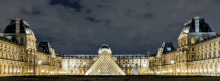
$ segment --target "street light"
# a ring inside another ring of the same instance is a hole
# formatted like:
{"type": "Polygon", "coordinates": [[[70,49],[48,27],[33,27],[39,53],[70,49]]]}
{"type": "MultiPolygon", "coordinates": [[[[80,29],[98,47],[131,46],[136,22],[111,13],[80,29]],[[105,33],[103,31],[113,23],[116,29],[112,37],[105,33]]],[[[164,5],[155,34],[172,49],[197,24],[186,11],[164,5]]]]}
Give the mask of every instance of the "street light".
{"type": "Polygon", "coordinates": [[[84,75],[85,73],[86,62],[84,61],[83,65],[84,63],[84,75]]]}
{"type": "Polygon", "coordinates": [[[41,59],[38,63],[38,64],[42,64],[42,63],[41,59]]]}
{"type": "Polygon", "coordinates": [[[180,72],[180,69],[177,69],[177,72],[180,72]]]}
{"type": "Polygon", "coordinates": [[[173,59],[172,61],[170,61],[171,64],[175,64],[174,63],[173,59]]]}
{"type": "MultiPolygon", "coordinates": [[[[41,59],[39,62],[38,60],[38,64],[41,65],[42,63],[41,59]]],[[[38,68],[39,71],[39,76],[40,74],[40,67],[38,65],[39,69],[38,68]]]]}

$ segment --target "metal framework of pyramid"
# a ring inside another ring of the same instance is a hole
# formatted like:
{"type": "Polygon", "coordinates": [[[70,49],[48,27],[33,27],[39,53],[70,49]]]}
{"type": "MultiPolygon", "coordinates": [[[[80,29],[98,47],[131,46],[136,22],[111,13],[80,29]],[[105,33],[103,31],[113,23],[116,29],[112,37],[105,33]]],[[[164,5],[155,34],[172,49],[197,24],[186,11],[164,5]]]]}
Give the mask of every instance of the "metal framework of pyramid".
{"type": "Polygon", "coordinates": [[[126,75],[119,66],[115,63],[111,57],[107,52],[103,52],[100,56],[99,54],[99,58],[97,60],[85,74],[86,75],[126,75]]]}

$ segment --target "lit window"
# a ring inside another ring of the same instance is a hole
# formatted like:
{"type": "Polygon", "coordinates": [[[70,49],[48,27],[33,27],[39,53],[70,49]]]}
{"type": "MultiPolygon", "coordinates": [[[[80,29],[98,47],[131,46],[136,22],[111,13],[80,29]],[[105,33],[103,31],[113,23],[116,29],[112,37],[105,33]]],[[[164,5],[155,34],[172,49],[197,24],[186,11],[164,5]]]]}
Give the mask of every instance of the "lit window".
{"type": "Polygon", "coordinates": [[[168,49],[166,50],[171,51],[171,48],[169,47],[166,48],[168,49]]]}
{"type": "Polygon", "coordinates": [[[175,64],[174,63],[173,59],[172,61],[170,61],[171,64],[175,64]]]}
{"type": "Polygon", "coordinates": [[[123,67],[125,67],[125,64],[123,64],[123,67]]]}
{"type": "Polygon", "coordinates": [[[143,64],[143,67],[146,67],[146,64],[143,64]]]}

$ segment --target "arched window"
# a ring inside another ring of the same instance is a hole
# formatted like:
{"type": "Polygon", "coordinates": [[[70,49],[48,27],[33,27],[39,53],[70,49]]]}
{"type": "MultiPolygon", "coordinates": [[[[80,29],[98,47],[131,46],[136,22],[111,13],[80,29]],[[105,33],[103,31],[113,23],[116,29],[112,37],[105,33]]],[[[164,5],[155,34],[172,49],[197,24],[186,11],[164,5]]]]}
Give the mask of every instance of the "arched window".
{"type": "Polygon", "coordinates": [[[74,64],[72,62],[71,67],[74,67],[74,64]]]}
{"type": "Polygon", "coordinates": [[[125,67],[125,64],[123,64],[123,67],[125,67]]]}
{"type": "Polygon", "coordinates": [[[130,67],[130,64],[128,62],[127,67],[130,67]]]}

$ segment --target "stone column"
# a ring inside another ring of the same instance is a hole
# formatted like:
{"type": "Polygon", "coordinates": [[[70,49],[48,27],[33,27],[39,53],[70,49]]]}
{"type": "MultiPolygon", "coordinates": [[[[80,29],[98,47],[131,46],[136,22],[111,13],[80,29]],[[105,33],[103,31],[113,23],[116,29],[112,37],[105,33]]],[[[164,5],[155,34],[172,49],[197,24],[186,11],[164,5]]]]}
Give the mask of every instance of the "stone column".
{"type": "Polygon", "coordinates": [[[217,74],[219,73],[218,70],[219,66],[218,68],[218,63],[219,62],[215,63],[215,74],[219,75],[217,74]]]}
{"type": "Polygon", "coordinates": [[[0,75],[2,75],[2,64],[0,64],[0,75]]]}
{"type": "Polygon", "coordinates": [[[215,63],[213,63],[212,68],[212,74],[216,75],[214,74],[216,74],[215,69],[215,63]]]}
{"type": "Polygon", "coordinates": [[[212,68],[210,63],[206,66],[209,66],[206,68],[208,68],[207,73],[209,76],[211,72],[211,68],[212,68]]]}

